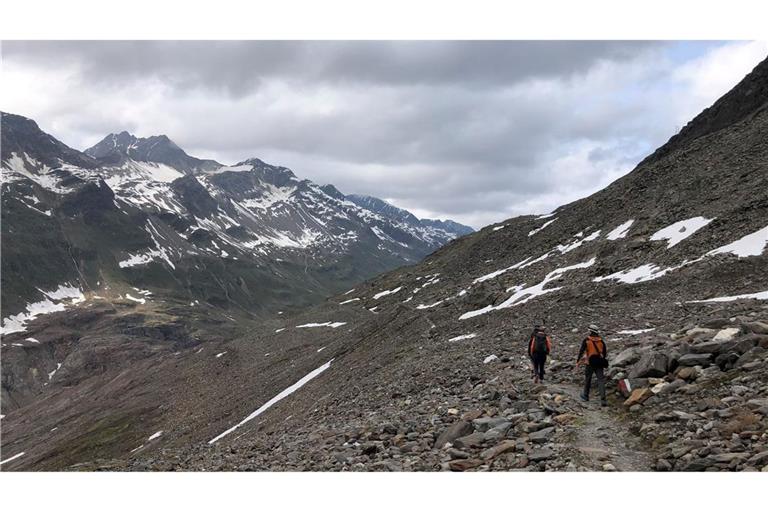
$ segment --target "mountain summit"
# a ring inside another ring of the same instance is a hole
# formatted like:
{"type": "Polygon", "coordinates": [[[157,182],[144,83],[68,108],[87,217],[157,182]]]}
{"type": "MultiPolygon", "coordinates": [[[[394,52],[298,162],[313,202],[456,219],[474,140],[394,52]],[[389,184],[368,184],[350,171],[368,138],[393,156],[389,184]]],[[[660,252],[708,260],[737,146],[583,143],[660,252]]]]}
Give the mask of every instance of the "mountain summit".
{"type": "Polygon", "coordinates": [[[120,163],[127,159],[143,162],[152,162],[167,165],[185,173],[200,172],[211,170],[221,167],[219,163],[212,160],[202,160],[190,156],[165,135],[158,135],[145,138],[140,138],[124,131],[117,134],[109,134],[97,144],[85,150],[84,153],[103,162],[113,164],[120,163]]]}

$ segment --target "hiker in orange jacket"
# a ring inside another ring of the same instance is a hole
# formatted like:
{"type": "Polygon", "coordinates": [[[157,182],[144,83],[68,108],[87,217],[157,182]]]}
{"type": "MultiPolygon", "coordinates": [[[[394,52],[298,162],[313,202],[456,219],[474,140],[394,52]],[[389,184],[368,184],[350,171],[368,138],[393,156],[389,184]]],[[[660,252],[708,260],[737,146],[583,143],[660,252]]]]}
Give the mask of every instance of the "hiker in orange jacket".
{"type": "Polygon", "coordinates": [[[551,339],[546,333],[546,328],[540,325],[532,334],[529,341],[528,354],[533,364],[534,376],[534,383],[538,383],[544,380],[545,371],[544,369],[547,357],[551,351],[551,339]]]}
{"type": "Polygon", "coordinates": [[[577,366],[581,364],[585,364],[585,382],[584,389],[580,397],[584,401],[589,401],[589,396],[593,374],[597,375],[599,393],[602,407],[607,405],[606,397],[604,369],[607,367],[607,348],[605,342],[599,334],[597,325],[591,324],[589,327],[589,334],[582,342],[577,359],[577,366]]]}

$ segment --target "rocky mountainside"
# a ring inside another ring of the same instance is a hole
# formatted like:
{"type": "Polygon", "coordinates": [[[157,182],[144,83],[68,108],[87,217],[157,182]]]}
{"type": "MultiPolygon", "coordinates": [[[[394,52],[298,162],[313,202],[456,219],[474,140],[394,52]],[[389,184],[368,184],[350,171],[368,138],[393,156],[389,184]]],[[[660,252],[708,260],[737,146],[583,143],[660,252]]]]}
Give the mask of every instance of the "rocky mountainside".
{"type": "MultiPolygon", "coordinates": [[[[415,265],[402,267],[364,282],[313,307],[265,320],[258,328],[232,339],[214,340],[202,347],[156,341],[145,345],[158,356],[126,371],[108,369],[72,387],[66,359],[37,399],[8,413],[2,424],[3,458],[16,457],[2,469],[435,471],[440,470],[656,470],[768,470],[768,119],[768,61],[763,62],[730,92],[626,176],[597,193],[544,215],[517,217],[450,242],[415,265]],[[583,372],[574,363],[589,323],[598,323],[609,349],[609,406],[578,400],[583,372]],[[554,344],[544,384],[533,385],[524,349],[533,323],[546,323],[554,344]]],[[[19,350],[33,352],[33,342],[18,340],[19,350]]]]}
{"type": "Polygon", "coordinates": [[[273,314],[284,308],[306,306],[353,283],[402,264],[415,262],[467,229],[461,225],[423,226],[417,221],[405,224],[353,203],[331,185],[322,188],[307,180],[299,180],[290,170],[252,159],[230,166],[191,157],[164,135],[140,139],[125,132],[110,135],[82,154],[41,131],[32,120],[9,114],[2,114],[3,231],[2,292],[4,332],[10,332],[33,316],[33,306],[66,288],[86,297],[122,298],[134,286],[186,304],[198,302],[249,317],[273,314]]]}

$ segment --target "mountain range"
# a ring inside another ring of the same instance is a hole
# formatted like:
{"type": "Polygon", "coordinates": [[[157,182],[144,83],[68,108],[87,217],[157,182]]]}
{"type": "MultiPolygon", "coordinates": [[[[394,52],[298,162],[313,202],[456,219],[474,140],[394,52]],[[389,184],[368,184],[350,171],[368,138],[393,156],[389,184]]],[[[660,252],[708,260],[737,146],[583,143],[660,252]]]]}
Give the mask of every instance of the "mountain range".
{"type": "Polygon", "coordinates": [[[228,315],[256,317],[305,306],[368,277],[404,264],[414,263],[455,237],[473,230],[453,222],[422,220],[379,199],[344,195],[332,185],[321,186],[297,178],[291,170],[252,158],[230,166],[189,156],[165,135],[139,138],[125,132],[111,134],[84,152],[75,151],[39,129],[35,121],[12,114],[2,114],[3,231],[2,290],[4,332],[20,328],[34,313],[35,304],[45,300],[61,304],[51,296],[65,292],[67,300],[96,296],[124,300],[133,288],[146,288],[179,304],[204,303],[228,315]]]}

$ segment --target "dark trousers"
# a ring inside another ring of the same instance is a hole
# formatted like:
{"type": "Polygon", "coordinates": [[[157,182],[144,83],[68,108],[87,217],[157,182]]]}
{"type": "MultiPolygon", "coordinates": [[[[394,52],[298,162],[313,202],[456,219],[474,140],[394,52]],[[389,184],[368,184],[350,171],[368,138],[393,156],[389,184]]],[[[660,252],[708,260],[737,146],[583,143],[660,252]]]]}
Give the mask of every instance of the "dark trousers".
{"type": "Polygon", "coordinates": [[[590,365],[586,365],[585,372],[585,384],[583,393],[585,397],[589,398],[593,372],[597,377],[598,387],[601,400],[606,400],[604,369],[602,368],[594,368],[590,365]]]}
{"type": "Polygon", "coordinates": [[[544,369],[547,357],[547,354],[538,354],[534,353],[531,357],[533,363],[534,371],[534,375],[538,376],[540,380],[544,380],[545,369],[544,369]]]}

